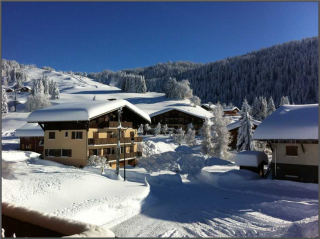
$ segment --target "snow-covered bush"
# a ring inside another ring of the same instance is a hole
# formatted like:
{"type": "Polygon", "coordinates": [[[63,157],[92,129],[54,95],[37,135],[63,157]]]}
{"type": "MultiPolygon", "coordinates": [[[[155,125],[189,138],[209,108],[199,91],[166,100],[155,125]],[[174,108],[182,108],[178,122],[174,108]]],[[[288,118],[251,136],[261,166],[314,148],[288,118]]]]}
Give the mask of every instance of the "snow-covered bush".
{"type": "Polygon", "coordinates": [[[190,127],[187,132],[187,134],[185,138],[186,144],[190,146],[196,145],[195,144],[195,130],[192,130],[190,127]]]}
{"type": "Polygon", "coordinates": [[[174,142],[178,143],[179,145],[183,145],[182,144],[185,140],[185,131],[181,128],[179,128],[173,136],[173,138],[174,142]]]}
{"type": "Polygon", "coordinates": [[[29,95],[25,104],[26,106],[26,110],[30,112],[40,109],[45,108],[51,106],[51,104],[47,96],[42,93],[38,93],[33,95],[31,94],[29,95]]]}
{"type": "Polygon", "coordinates": [[[143,133],[144,128],[143,124],[141,124],[138,129],[138,134],[142,135],[143,133]]]}
{"type": "Polygon", "coordinates": [[[155,136],[160,134],[161,130],[161,126],[160,122],[159,122],[154,131],[154,134],[155,136]]]}
{"type": "Polygon", "coordinates": [[[92,155],[88,158],[87,162],[87,166],[99,166],[101,169],[101,174],[103,174],[105,169],[106,168],[110,168],[108,164],[107,163],[107,159],[105,157],[101,156],[92,155]]]}
{"type": "Polygon", "coordinates": [[[165,136],[168,132],[168,127],[166,123],[162,128],[162,131],[165,136]]]}

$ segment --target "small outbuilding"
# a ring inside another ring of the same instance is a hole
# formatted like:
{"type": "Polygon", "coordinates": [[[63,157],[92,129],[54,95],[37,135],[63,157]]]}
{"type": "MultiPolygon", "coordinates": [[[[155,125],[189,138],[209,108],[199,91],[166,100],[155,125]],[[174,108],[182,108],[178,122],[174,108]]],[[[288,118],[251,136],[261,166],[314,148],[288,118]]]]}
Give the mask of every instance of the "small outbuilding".
{"type": "Polygon", "coordinates": [[[237,154],[235,158],[235,164],[239,166],[240,166],[240,170],[245,169],[243,170],[248,170],[259,174],[262,177],[264,177],[264,165],[268,165],[268,157],[264,152],[258,151],[242,151],[237,154]]]}
{"type": "Polygon", "coordinates": [[[235,116],[239,115],[239,110],[240,112],[239,108],[235,107],[227,107],[223,109],[225,117],[226,116],[235,116]]]}
{"type": "Polygon", "coordinates": [[[25,86],[21,88],[20,91],[21,92],[31,92],[31,88],[27,86],[25,86]]]}

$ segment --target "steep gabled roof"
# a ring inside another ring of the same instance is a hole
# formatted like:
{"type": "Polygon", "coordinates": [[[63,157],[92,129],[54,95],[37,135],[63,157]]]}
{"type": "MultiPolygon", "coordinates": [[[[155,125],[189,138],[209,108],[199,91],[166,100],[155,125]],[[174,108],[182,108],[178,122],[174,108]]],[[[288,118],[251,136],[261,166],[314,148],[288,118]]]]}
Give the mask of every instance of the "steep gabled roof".
{"type": "Polygon", "coordinates": [[[190,106],[179,106],[175,107],[172,107],[166,108],[162,110],[150,114],[150,117],[154,117],[154,116],[162,114],[170,111],[175,110],[191,115],[204,119],[213,117],[212,113],[198,106],[194,107],[190,106]]]}
{"type": "Polygon", "coordinates": [[[120,108],[121,107],[126,107],[147,121],[151,122],[149,115],[144,112],[129,102],[125,100],[103,101],[84,101],[67,103],[63,103],[43,109],[37,110],[31,113],[28,117],[26,121],[30,123],[39,122],[51,122],[74,121],[89,121],[94,118],[105,113],[111,112],[120,108]]]}
{"type": "MultiPolygon", "coordinates": [[[[239,128],[240,126],[240,120],[237,121],[232,123],[228,125],[227,124],[227,129],[230,130],[234,130],[232,129],[239,128]]],[[[253,120],[251,121],[252,123],[253,124],[257,126],[260,125],[261,122],[256,120],[253,120]]]]}
{"type": "Polygon", "coordinates": [[[318,139],[318,104],[310,104],[308,105],[285,105],[280,107],[262,122],[259,126],[254,132],[253,139],[258,140],[264,140],[289,139],[289,140],[293,139],[300,140],[300,139],[307,140],[318,139]]]}
{"type": "Polygon", "coordinates": [[[238,107],[227,107],[222,109],[224,110],[222,111],[232,111],[236,109],[239,111],[240,111],[238,107]]]}
{"type": "Polygon", "coordinates": [[[42,137],[44,136],[44,132],[40,126],[36,123],[27,123],[20,128],[16,130],[15,135],[17,137],[42,137]]]}

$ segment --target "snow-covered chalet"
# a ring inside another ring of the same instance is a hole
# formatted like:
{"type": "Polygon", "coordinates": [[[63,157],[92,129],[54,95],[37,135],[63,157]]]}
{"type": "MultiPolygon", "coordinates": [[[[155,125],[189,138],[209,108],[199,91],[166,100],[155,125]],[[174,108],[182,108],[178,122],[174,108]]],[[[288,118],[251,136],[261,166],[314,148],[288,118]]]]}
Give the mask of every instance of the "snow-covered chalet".
{"type": "Polygon", "coordinates": [[[141,124],[150,123],[150,116],[127,101],[123,100],[115,100],[113,101],[92,101],[65,103],[34,111],[27,118],[27,123],[38,123],[44,132],[44,157],[45,159],[68,165],[79,167],[84,167],[87,163],[87,159],[92,155],[97,155],[106,157],[110,166],[114,167],[116,163],[116,150],[118,139],[117,135],[118,125],[118,110],[122,108],[121,119],[121,143],[120,166],[124,166],[124,160],[128,164],[134,166],[137,159],[143,154],[137,150],[139,142],[142,142],[142,138],[137,136],[137,127],[141,124]]]}
{"type": "Polygon", "coordinates": [[[256,130],[253,136],[253,140],[258,140],[267,141],[273,150],[271,166],[273,179],[292,180],[302,182],[309,182],[318,183],[318,166],[319,162],[318,141],[318,104],[311,104],[309,105],[285,105],[280,107],[262,122],[256,130]]]}

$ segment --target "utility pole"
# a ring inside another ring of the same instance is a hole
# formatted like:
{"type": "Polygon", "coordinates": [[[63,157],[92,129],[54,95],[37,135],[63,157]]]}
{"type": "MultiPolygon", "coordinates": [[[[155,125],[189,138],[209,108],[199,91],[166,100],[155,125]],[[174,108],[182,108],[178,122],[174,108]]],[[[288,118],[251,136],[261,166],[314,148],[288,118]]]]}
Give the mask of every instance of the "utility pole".
{"type": "Polygon", "coordinates": [[[116,174],[119,175],[119,169],[120,165],[119,164],[121,149],[120,145],[121,135],[121,116],[122,108],[121,106],[118,110],[118,138],[117,149],[116,166],[116,174]]]}

